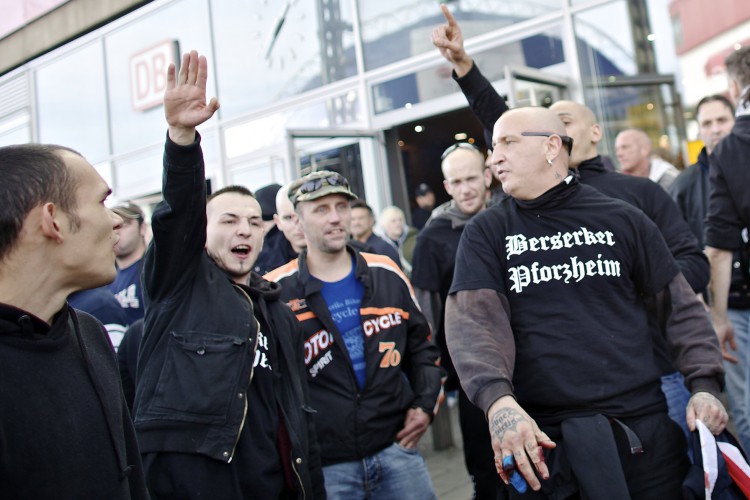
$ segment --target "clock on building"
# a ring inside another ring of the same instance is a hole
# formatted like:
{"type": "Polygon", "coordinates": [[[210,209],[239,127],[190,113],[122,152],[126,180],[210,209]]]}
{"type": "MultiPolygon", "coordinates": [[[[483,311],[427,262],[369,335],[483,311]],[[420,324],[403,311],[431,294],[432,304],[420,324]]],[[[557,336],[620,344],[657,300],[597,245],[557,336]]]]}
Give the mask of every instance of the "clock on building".
{"type": "Polygon", "coordinates": [[[267,0],[263,0],[256,9],[258,55],[265,63],[267,67],[279,70],[288,70],[302,63],[302,57],[310,55],[310,49],[317,49],[317,43],[310,47],[310,41],[306,39],[306,33],[316,33],[315,2],[306,2],[302,3],[297,0],[286,0],[282,2],[267,0]]]}

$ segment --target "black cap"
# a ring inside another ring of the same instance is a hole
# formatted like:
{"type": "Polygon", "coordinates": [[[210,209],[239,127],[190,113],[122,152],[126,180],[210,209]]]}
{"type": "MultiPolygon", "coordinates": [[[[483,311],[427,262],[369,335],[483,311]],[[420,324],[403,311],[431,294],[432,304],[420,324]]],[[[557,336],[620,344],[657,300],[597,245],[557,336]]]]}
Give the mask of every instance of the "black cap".
{"type": "Polygon", "coordinates": [[[420,183],[417,187],[415,191],[415,196],[420,197],[418,196],[423,196],[430,192],[432,192],[432,190],[429,185],[425,183],[420,183]]]}
{"type": "Polygon", "coordinates": [[[277,193],[281,187],[279,184],[274,183],[263,187],[255,191],[255,196],[261,207],[262,213],[262,219],[265,221],[273,220],[273,216],[276,212],[276,197],[277,193]]]}

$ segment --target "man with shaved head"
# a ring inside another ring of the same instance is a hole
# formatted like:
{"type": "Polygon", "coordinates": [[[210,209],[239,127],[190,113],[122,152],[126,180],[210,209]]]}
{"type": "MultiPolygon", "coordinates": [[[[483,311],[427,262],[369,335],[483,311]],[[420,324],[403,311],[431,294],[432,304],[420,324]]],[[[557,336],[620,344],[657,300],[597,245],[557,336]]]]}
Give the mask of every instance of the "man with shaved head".
{"type": "Polygon", "coordinates": [[[441,350],[441,363],[449,373],[444,388],[449,391],[458,390],[458,409],[465,464],[473,483],[475,500],[498,498],[501,484],[494,468],[490,437],[484,424],[484,414],[470,402],[460,387],[458,378],[452,366],[445,342],[444,317],[444,305],[453,279],[455,258],[460,238],[466,224],[473,217],[485,209],[491,177],[489,169],[485,167],[485,158],[481,151],[473,145],[463,142],[448,147],[441,156],[441,168],[444,179],[443,185],[451,200],[435,209],[429,221],[418,235],[414,250],[412,281],[420,306],[436,332],[436,340],[441,350]]]}
{"type": "Polygon", "coordinates": [[[511,475],[521,475],[536,492],[523,498],[567,497],[577,492],[585,498],[604,498],[613,494],[631,498],[676,497],[689,464],[682,430],[668,417],[644,297],[650,297],[665,312],[666,340],[693,395],[687,407],[687,422],[692,431],[700,418],[714,434],[722,431],[728,417],[718,398],[723,376],[720,349],[705,312],[678,267],[654,224],[640,210],[579,183],[568,167],[572,142],[555,112],[542,108],[521,108],[505,112],[494,126],[492,164],[507,196],[503,202],[480,213],[467,223],[460,241],[453,282],[446,306],[447,343],[461,382],[469,398],[486,413],[499,475],[508,484],[511,475]]]}
{"type": "MultiPolygon", "coordinates": [[[[569,165],[577,172],[580,182],[593,187],[605,195],[622,200],[638,208],[655,223],[678,265],[694,292],[699,293],[705,289],[710,277],[708,262],[698,241],[683,218],[678,208],[664,189],[645,178],[615,173],[608,166],[608,161],[598,154],[597,147],[602,137],[602,131],[593,112],[586,105],[563,99],[550,106],[564,124],[567,135],[573,139],[573,147],[569,165]]],[[[433,33],[433,42],[443,55],[454,66],[453,76],[465,95],[472,110],[486,129],[485,135],[489,135],[497,119],[508,109],[505,102],[464,50],[460,28],[447,7],[442,5],[447,24],[436,27],[433,33]]],[[[663,373],[662,388],[667,398],[671,417],[687,431],[685,408],[689,395],[681,376],[675,369],[667,350],[662,345],[657,348],[656,354],[663,373]]],[[[659,319],[653,316],[650,325],[655,339],[660,339],[662,335],[659,319]]]]}
{"type": "Polygon", "coordinates": [[[305,236],[297,223],[294,208],[288,197],[290,183],[280,187],[275,196],[276,213],[272,217],[277,229],[269,239],[270,234],[265,236],[264,247],[255,264],[254,271],[260,275],[264,274],[296,258],[306,246],[305,236]]]}
{"type": "Polygon", "coordinates": [[[623,173],[651,179],[667,191],[680,173],[673,165],[659,158],[653,158],[651,140],[644,131],[637,129],[625,129],[616,136],[615,147],[616,155],[623,173]]]}

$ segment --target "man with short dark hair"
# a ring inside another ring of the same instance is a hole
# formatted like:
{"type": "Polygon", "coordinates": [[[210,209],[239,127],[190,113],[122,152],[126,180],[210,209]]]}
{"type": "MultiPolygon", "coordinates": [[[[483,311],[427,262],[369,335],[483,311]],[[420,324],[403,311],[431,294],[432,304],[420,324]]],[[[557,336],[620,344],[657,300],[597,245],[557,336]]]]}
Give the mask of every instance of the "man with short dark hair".
{"type": "Polygon", "coordinates": [[[318,171],[304,177],[293,184],[289,192],[307,242],[307,249],[295,260],[269,273],[267,278],[281,284],[283,297],[296,315],[306,334],[305,357],[316,426],[320,438],[323,467],[328,498],[346,500],[351,498],[392,499],[399,498],[428,499],[435,498],[426,465],[417,450],[418,441],[427,429],[441,388],[438,350],[430,341],[430,328],[416,303],[411,284],[391,259],[376,254],[360,253],[349,243],[350,201],[355,198],[346,179],[336,172],[318,171]]]}
{"type": "Polygon", "coordinates": [[[88,314],[72,310],[65,301],[72,292],[107,285],[115,276],[116,229],[123,221],[103,204],[111,190],[94,168],[77,152],[60,146],[29,144],[0,148],[0,199],[4,200],[0,216],[0,402],[0,488],[4,499],[50,498],[148,499],[135,435],[123,396],[112,347],[101,324],[88,314]]]}
{"type": "Polygon", "coordinates": [[[193,51],[183,56],[178,77],[172,64],[168,69],[164,106],[169,129],[164,153],[163,200],[155,209],[152,218],[154,238],[146,254],[144,264],[144,295],[147,306],[139,361],[134,416],[151,498],[325,498],[324,487],[308,396],[303,361],[303,337],[297,321],[280,299],[280,289],[251,271],[263,244],[262,210],[250,191],[240,186],[227,186],[206,199],[204,162],[196,127],[210,118],[219,106],[215,98],[206,103],[207,60],[193,51]]]}
{"type": "MultiPolygon", "coordinates": [[[[730,96],[736,107],[736,121],[730,133],[716,145],[710,158],[710,171],[709,176],[710,190],[705,230],[706,253],[711,265],[711,281],[709,285],[711,313],[719,342],[727,353],[727,346],[734,347],[734,328],[727,313],[732,274],[733,251],[747,250],[747,244],[742,235],[750,226],[750,171],[747,167],[747,160],[750,156],[750,47],[745,46],[731,53],[725,61],[728,79],[730,96]]],[[[745,408],[750,408],[750,390],[746,387],[749,379],[746,374],[745,397],[745,408]]],[[[747,348],[740,356],[748,357],[747,348]]]]}
{"type": "Polygon", "coordinates": [[[351,204],[351,235],[352,239],[358,241],[375,253],[388,256],[400,267],[400,258],[396,249],[382,238],[374,233],[375,219],[374,214],[370,206],[362,200],[354,200],[351,204]]]}
{"type": "Polygon", "coordinates": [[[118,272],[114,282],[109,287],[127,316],[127,326],[144,317],[143,295],[141,283],[142,259],[146,249],[145,237],[147,229],[147,225],[142,208],[131,202],[125,204],[116,206],[111,209],[123,219],[123,224],[118,230],[119,240],[115,249],[117,260],[118,272]]]}
{"type": "MultiPolygon", "coordinates": [[[[697,162],[686,169],[680,174],[670,188],[671,194],[692,230],[703,246],[706,214],[708,208],[710,156],[720,141],[730,133],[735,123],[733,105],[724,95],[712,95],[702,98],[696,107],[695,115],[699,125],[699,134],[704,143],[697,162]]],[[[722,345],[725,359],[724,363],[726,384],[725,389],[729,402],[729,408],[737,434],[745,449],[750,449],[750,422],[747,415],[745,398],[748,382],[748,364],[747,353],[750,324],[750,252],[746,244],[742,243],[739,250],[734,251],[733,265],[727,313],[734,329],[734,344],[729,342],[722,345]],[[734,353],[730,352],[728,348],[733,349],[734,353]]]]}
{"type": "Polygon", "coordinates": [[[459,246],[453,283],[446,307],[446,340],[466,395],[487,414],[498,470],[506,485],[514,468],[538,492],[530,498],[569,497],[577,492],[587,498],[644,498],[672,498],[679,495],[688,464],[684,434],[667,415],[645,299],[651,296],[665,313],[666,337],[678,366],[693,394],[687,407],[687,423],[692,431],[698,418],[716,435],[723,430],[728,416],[717,398],[723,375],[720,351],[704,310],[677,267],[655,225],[641,211],[580,184],[568,168],[569,151],[565,128],[553,111],[542,108],[521,108],[504,113],[494,127],[492,162],[508,199],[474,217],[465,227],[459,246]]]}
{"type": "Polygon", "coordinates": [[[435,206],[435,194],[427,183],[420,183],[415,190],[415,201],[417,206],[412,212],[412,226],[420,230],[424,227],[431,215],[432,211],[435,206]]]}
{"type": "Polygon", "coordinates": [[[704,145],[699,154],[697,162],[685,169],[677,178],[669,190],[670,194],[702,247],[704,247],[705,231],[705,218],[708,207],[709,185],[709,158],[720,141],[730,133],[735,123],[734,112],[734,107],[730,101],[722,95],[710,95],[701,99],[695,109],[695,116],[699,126],[699,136],[704,145]]]}

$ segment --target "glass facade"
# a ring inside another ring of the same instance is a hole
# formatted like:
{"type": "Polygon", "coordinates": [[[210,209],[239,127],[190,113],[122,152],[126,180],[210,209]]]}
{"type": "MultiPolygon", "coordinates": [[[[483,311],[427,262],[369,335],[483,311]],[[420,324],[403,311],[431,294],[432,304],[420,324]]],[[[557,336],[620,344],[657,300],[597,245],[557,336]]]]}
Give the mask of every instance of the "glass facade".
{"type": "Polygon", "coordinates": [[[57,59],[37,70],[35,79],[36,87],[38,135],[39,142],[65,145],[79,151],[93,164],[107,159],[110,155],[109,132],[103,50],[101,41],[97,40],[74,51],[65,57],[57,59]]]}
{"type": "MultiPolygon", "coordinates": [[[[431,43],[432,28],[445,22],[436,0],[287,0],[158,0],[0,77],[0,144],[34,141],[59,143],[78,149],[112,184],[115,199],[151,199],[160,191],[162,146],[166,127],[159,99],[164,90],[166,65],[181,53],[194,48],[209,58],[208,96],[217,95],[222,105],[216,116],[201,127],[208,172],[213,188],[236,182],[255,189],[272,182],[286,183],[308,169],[325,167],[347,172],[376,211],[388,204],[408,205],[415,160],[403,156],[414,147],[399,130],[431,118],[432,133],[421,136],[428,142],[439,126],[449,142],[456,132],[449,114],[467,105],[451,76],[451,69],[431,43]]],[[[631,125],[645,128],[657,144],[678,151],[683,128],[673,80],[645,81],[642,76],[676,72],[667,0],[455,0],[446,2],[460,24],[468,52],[497,89],[515,104],[548,105],[557,98],[583,100],[593,109],[607,130],[604,153],[617,130],[631,125]]]]}

